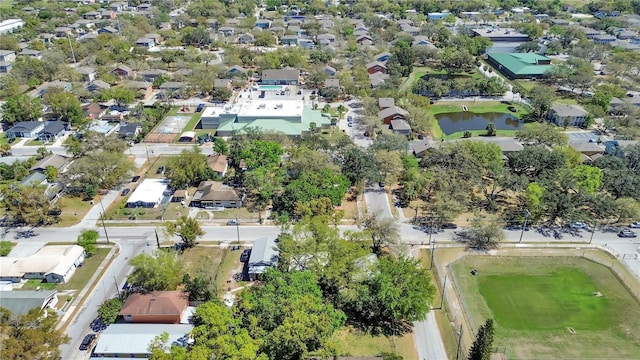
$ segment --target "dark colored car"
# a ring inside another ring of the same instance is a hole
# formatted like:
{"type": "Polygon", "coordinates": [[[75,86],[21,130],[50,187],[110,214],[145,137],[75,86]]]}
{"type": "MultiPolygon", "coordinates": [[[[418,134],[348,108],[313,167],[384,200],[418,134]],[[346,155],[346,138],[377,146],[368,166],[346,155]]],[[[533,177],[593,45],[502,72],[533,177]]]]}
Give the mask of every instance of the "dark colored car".
{"type": "Polygon", "coordinates": [[[60,209],[51,209],[48,213],[49,216],[60,216],[62,214],[62,210],[60,209]]]}
{"type": "Polygon", "coordinates": [[[442,229],[457,229],[457,225],[455,223],[451,223],[450,222],[446,223],[443,223],[441,226],[442,229]]]}
{"type": "Polygon", "coordinates": [[[135,176],[133,177],[131,182],[136,182],[142,177],[140,176],[135,176]]]}
{"type": "Polygon", "coordinates": [[[130,191],[130,189],[129,188],[125,188],[121,193],[121,196],[126,196],[130,191]]]}
{"type": "Polygon", "coordinates": [[[385,187],[385,185],[386,185],[384,181],[381,181],[378,183],[379,187],[385,187]]]}
{"type": "Polygon", "coordinates": [[[618,237],[625,238],[633,238],[637,237],[636,233],[630,230],[626,229],[624,229],[618,233],[618,237]]]}
{"type": "Polygon", "coordinates": [[[164,173],[165,168],[163,167],[165,166],[161,166],[157,169],[156,174],[160,174],[164,173]]]}
{"type": "Polygon", "coordinates": [[[240,257],[240,261],[243,262],[249,261],[248,260],[249,258],[251,253],[251,249],[244,249],[240,257]]]}
{"type": "Polygon", "coordinates": [[[79,348],[81,351],[85,351],[89,349],[95,340],[96,338],[96,334],[92,334],[89,334],[84,337],[79,347],[79,348]]]}
{"type": "Polygon", "coordinates": [[[205,105],[203,104],[199,104],[196,109],[196,112],[201,112],[204,108],[205,105]]]}

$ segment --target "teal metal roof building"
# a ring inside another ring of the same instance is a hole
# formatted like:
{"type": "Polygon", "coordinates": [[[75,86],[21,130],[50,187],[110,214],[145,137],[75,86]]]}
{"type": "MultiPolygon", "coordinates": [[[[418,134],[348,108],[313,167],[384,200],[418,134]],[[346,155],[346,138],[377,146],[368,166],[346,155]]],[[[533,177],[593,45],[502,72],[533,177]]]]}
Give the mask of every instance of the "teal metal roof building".
{"type": "Polygon", "coordinates": [[[550,69],[554,67],[551,64],[551,59],[542,55],[534,53],[496,53],[488,55],[488,62],[498,71],[502,73],[511,79],[541,78],[550,69]]]}

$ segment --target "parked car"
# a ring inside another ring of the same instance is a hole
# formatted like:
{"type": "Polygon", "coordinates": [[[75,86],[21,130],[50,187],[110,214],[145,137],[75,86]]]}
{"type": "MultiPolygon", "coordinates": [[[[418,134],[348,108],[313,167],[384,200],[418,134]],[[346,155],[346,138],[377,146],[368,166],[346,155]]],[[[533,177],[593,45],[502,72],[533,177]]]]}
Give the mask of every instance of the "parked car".
{"type": "Polygon", "coordinates": [[[227,221],[227,225],[240,225],[240,221],[235,219],[232,219],[227,221]]]}
{"type": "Polygon", "coordinates": [[[130,189],[129,188],[125,188],[121,193],[121,196],[126,196],[130,191],[130,189]]]}
{"type": "Polygon", "coordinates": [[[634,222],[630,224],[629,227],[632,228],[640,228],[640,222],[634,222]]]}
{"type": "Polygon", "coordinates": [[[573,229],[586,229],[587,227],[587,225],[583,222],[573,222],[569,224],[569,227],[573,229]]]}
{"type": "Polygon", "coordinates": [[[96,338],[96,334],[92,333],[87,335],[83,338],[83,339],[79,347],[79,348],[81,351],[85,351],[89,349],[95,340],[96,338]]]}
{"type": "Polygon", "coordinates": [[[628,229],[623,229],[618,233],[618,237],[625,238],[633,238],[637,237],[637,234],[634,232],[628,229]]]}
{"type": "Polygon", "coordinates": [[[140,176],[135,176],[133,177],[131,182],[136,182],[142,177],[140,176]]]}
{"type": "Polygon", "coordinates": [[[441,226],[442,229],[457,229],[457,225],[455,223],[447,222],[448,223],[443,223],[441,226]]]}
{"type": "Polygon", "coordinates": [[[244,249],[240,257],[240,261],[243,262],[249,261],[248,260],[249,258],[251,253],[251,249],[244,249]]]}
{"type": "Polygon", "coordinates": [[[386,184],[385,183],[384,181],[380,181],[378,184],[380,188],[381,187],[384,188],[386,184]]]}
{"type": "Polygon", "coordinates": [[[348,116],[347,119],[348,122],[352,122],[353,120],[352,116],[348,116]]]}
{"type": "Polygon", "coordinates": [[[204,108],[205,105],[201,103],[201,104],[198,105],[196,109],[196,112],[201,112],[204,108]]]}
{"type": "Polygon", "coordinates": [[[164,173],[165,168],[163,167],[165,166],[161,166],[157,169],[156,174],[160,174],[164,173]]]}

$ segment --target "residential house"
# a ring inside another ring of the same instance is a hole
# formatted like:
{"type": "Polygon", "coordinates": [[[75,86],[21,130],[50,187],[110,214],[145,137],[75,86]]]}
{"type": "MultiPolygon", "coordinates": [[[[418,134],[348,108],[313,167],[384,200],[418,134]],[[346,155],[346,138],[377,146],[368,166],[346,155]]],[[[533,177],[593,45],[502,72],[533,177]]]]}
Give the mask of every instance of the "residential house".
{"type": "Polygon", "coordinates": [[[109,8],[114,12],[120,12],[127,9],[128,7],[128,3],[124,2],[114,2],[109,4],[109,8]]]}
{"type": "Polygon", "coordinates": [[[552,68],[551,59],[545,56],[533,53],[490,53],[487,60],[493,67],[511,79],[536,78],[540,78],[544,76],[546,72],[552,68]]]}
{"type": "Polygon", "coordinates": [[[361,45],[369,45],[373,44],[373,40],[372,39],[369,35],[365,34],[363,34],[356,37],[356,42],[361,45]]]}
{"type": "Polygon", "coordinates": [[[332,34],[327,33],[325,34],[320,34],[316,36],[316,40],[320,43],[322,44],[323,42],[327,44],[331,44],[335,43],[336,37],[336,36],[332,34]]]}
{"type": "Polygon", "coordinates": [[[385,80],[389,78],[389,76],[390,75],[379,72],[378,72],[374,74],[369,74],[370,83],[372,88],[376,88],[384,84],[385,80]]]}
{"type": "Polygon", "coordinates": [[[228,79],[216,79],[214,82],[213,88],[216,89],[220,89],[225,88],[231,90],[232,90],[232,80],[228,79]]]}
{"type": "Polygon", "coordinates": [[[47,181],[46,176],[44,173],[40,172],[32,172],[27,176],[20,181],[20,185],[25,186],[47,186],[47,181]]]}
{"type": "Polygon", "coordinates": [[[416,158],[420,159],[424,157],[430,150],[438,148],[438,143],[430,140],[426,138],[421,138],[423,139],[413,140],[409,142],[409,147],[411,152],[416,158]]]}
{"type": "Polygon", "coordinates": [[[417,27],[409,25],[405,26],[402,26],[400,30],[412,36],[414,36],[418,35],[421,31],[421,29],[417,27]]]}
{"type": "Polygon", "coordinates": [[[290,25],[286,27],[288,32],[292,32],[294,35],[299,37],[302,36],[303,31],[302,30],[300,27],[301,26],[294,25],[290,25]]]}
{"type": "Polygon", "coordinates": [[[207,158],[207,164],[220,178],[224,177],[227,171],[228,167],[228,160],[227,156],[222,154],[216,155],[209,155],[207,158]]]}
{"type": "Polygon", "coordinates": [[[115,14],[117,13],[109,9],[103,9],[98,11],[102,12],[101,13],[101,19],[104,20],[115,20],[117,15],[115,14]]]}
{"type": "Polygon", "coordinates": [[[298,41],[298,36],[294,35],[283,35],[280,41],[282,45],[290,46],[294,46],[297,45],[298,41]]]}
{"type": "Polygon", "coordinates": [[[181,96],[180,90],[187,89],[190,85],[190,84],[183,82],[169,81],[160,85],[159,89],[165,91],[169,96],[173,97],[177,97],[181,96]]]}
{"type": "Polygon", "coordinates": [[[264,273],[269,268],[275,267],[278,263],[279,253],[276,242],[276,239],[264,237],[265,238],[255,239],[248,262],[248,276],[251,281],[259,280],[260,275],[264,273]]]}
{"type": "Polygon", "coordinates": [[[37,136],[38,140],[47,141],[54,141],[59,138],[65,135],[65,134],[69,129],[69,125],[67,122],[59,121],[50,121],[46,123],[43,129],[39,132],[37,136]]]}
{"type": "Polygon", "coordinates": [[[552,106],[547,116],[548,120],[559,126],[571,126],[580,127],[584,126],[584,123],[588,114],[588,113],[585,109],[578,105],[563,104],[559,103],[552,104],[552,106]]]}
{"type": "MultiPolygon", "coordinates": [[[[85,255],[84,249],[77,245],[57,245],[53,246],[45,246],[38,250],[35,254],[25,257],[20,258],[8,257],[0,257],[0,280],[19,282],[25,279],[32,279],[43,280],[49,283],[63,283],[68,282],[71,277],[80,266],[84,263],[85,255]]],[[[41,173],[32,173],[31,175],[37,174],[44,177],[41,173]]]]}
{"type": "Polygon", "coordinates": [[[394,120],[390,120],[390,128],[395,134],[407,136],[411,135],[411,128],[407,121],[403,119],[392,119],[394,120]]]}
{"type": "Polygon", "coordinates": [[[386,108],[378,112],[378,117],[382,120],[385,125],[390,125],[391,120],[404,119],[410,114],[407,111],[397,106],[391,106],[393,107],[386,108]]]}
{"type": "Polygon", "coordinates": [[[41,60],[42,58],[42,52],[38,50],[36,50],[25,48],[27,49],[24,49],[18,53],[19,56],[23,56],[41,60]]]}
{"type": "Polygon", "coordinates": [[[330,89],[331,88],[340,88],[340,83],[339,79],[335,78],[329,78],[331,79],[326,79],[324,83],[324,88],[330,89]]]}
{"type": "Polygon", "coordinates": [[[87,91],[88,91],[93,94],[94,93],[99,93],[99,92],[107,90],[111,88],[111,85],[101,80],[95,80],[91,82],[86,86],[87,91]]]}
{"type": "Polygon", "coordinates": [[[124,321],[130,323],[165,324],[177,324],[186,322],[184,318],[186,317],[189,304],[188,298],[189,294],[181,291],[155,291],[148,293],[135,293],[130,295],[124,303],[119,315],[123,317],[124,321]]]}
{"type": "Polygon", "coordinates": [[[72,87],[72,83],[63,81],[52,81],[50,82],[46,82],[35,89],[28,93],[29,96],[33,98],[41,98],[44,96],[48,89],[57,88],[67,92],[71,91],[72,87]]]}
{"type": "MultiPolygon", "coordinates": [[[[322,29],[329,30],[333,29],[334,25],[334,21],[330,19],[320,19],[318,22],[318,23],[322,29]]],[[[334,39],[335,41],[335,36],[334,39]]]]}
{"type": "Polygon", "coordinates": [[[271,28],[272,24],[272,21],[267,19],[260,19],[256,21],[255,26],[263,30],[271,28]]]}
{"type": "Polygon", "coordinates": [[[380,109],[382,109],[389,108],[395,106],[395,99],[393,98],[378,98],[378,105],[380,109]]]}
{"type": "Polygon", "coordinates": [[[149,358],[151,355],[149,344],[157,340],[160,335],[167,334],[166,343],[175,346],[187,347],[192,341],[190,335],[193,330],[194,326],[190,324],[139,324],[117,323],[108,326],[99,336],[96,345],[91,354],[92,358],[149,358]]]}
{"type": "Polygon", "coordinates": [[[113,133],[119,130],[120,123],[113,124],[108,122],[109,121],[95,119],[90,123],[89,130],[96,132],[105,136],[108,136],[113,133]]]}
{"type": "Polygon", "coordinates": [[[44,129],[46,123],[39,121],[24,121],[15,123],[14,126],[9,129],[5,132],[5,136],[10,139],[13,138],[37,138],[38,133],[44,129]]]}
{"type": "Polygon", "coordinates": [[[412,46],[416,47],[417,46],[424,46],[431,49],[436,49],[436,46],[432,44],[426,36],[417,36],[412,43],[412,46]]]}
{"type": "Polygon", "coordinates": [[[334,68],[328,65],[327,65],[323,67],[322,72],[326,74],[329,77],[333,77],[337,75],[337,70],[334,68]]]}
{"type": "Polygon", "coordinates": [[[51,154],[37,162],[30,168],[30,172],[39,172],[44,173],[48,167],[53,167],[60,172],[64,171],[64,170],[69,164],[69,159],[63,156],[56,154],[51,154]]]}
{"type": "Polygon", "coordinates": [[[0,308],[8,310],[15,316],[26,315],[30,310],[37,309],[53,308],[58,304],[57,290],[21,290],[19,291],[0,291],[0,308]]]}
{"type": "Polygon", "coordinates": [[[217,19],[209,18],[211,19],[207,19],[207,24],[209,28],[213,29],[217,29],[219,25],[217,19]]]}
{"type": "Polygon", "coordinates": [[[124,87],[137,91],[137,98],[144,100],[150,98],[153,93],[152,83],[143,81],[129,81],[124,84],[124,87]]]}
{"type": "Polygon", "coordinates": [[[431,12],[427,14],[427,18],[432,21],[436,21],[441,20],[452,14],[448,12],[431,12]]]}
{"type": "Polygon", "coordinates": [[[458,141],[481,141],[485,143],[491,143],[497,145],[501,150],[504,156],[507,156],[512,153],[517,152],[524,150],[524,146],[521,142],[514,138],[492,137],[486,137],[483,136],[475,138],[463,138],[458,141]]]}
{"type": "Polygon", "coordinates": [[[187,199],[188,195],[188,191],[185,189],[177,189],[173,194],[171,198],[171,202],[179,202],[183,204],[184,206],[184,204],[187,199]]]}
{"type": "Polygon", "coordinates": [[[388,73],[386,65],[383,63],[378,61],[374,61],[366,65],[367,73],[372,74],[379,73],[386,74],[388,73]]]}
{"type": "Polygon", "coordinates": [[[230,37],[234,35],[235,31],[236,30],[232,27],[227,26],[223,26],[218,29],[218,32],[225,37],[230,37]]]}
{"type": "Polygon", "coordinates": [[[133,192],[127,200],[126,205],[127,208],[135,208],[139,207],[150,208],[154,208],[160,204],[164,198],[169,193],[168,189],[169,181],[165,179],[155,179],[147,178],[142,181],[133,192]]]}
{"type": "Polygon", "coordinates": [[[588,160],[597,155],[603,155],[605,152],[605,146],[601,145],[596,142],[592,141],[588,141],[586,142],[570,142],[568,145],[575,150],[590,158],[586,160],[588,160]]]}
{"type": "Polygon", "coordinates": [[[87,82],[91,82],[97,79],[97,74],[96,70],[90,67],[82,66],[74,68],[76,69],[74,70],[79,74],[83,76],[83,80],[87,82]]]}
{"type": "Polygon", "coordinates": [[[0,50],[0,61],[3,62],[14,62],[16,59],[16,54],[14,51],[10,50],[0,50]]]}
{"type": "Polygon", "coordinates": [[[18,19],[14,18],[15,19],[8,19],[1,21],[0,22],[0,34],[5,34],[12,33],[17,30],[23,27],[25,23],[22,19],[18,19]]]}
{"type": "Polygon", "coordinates": [[[135,73],[129,66],[125,65],[120,65],[111,71],[112,75],[113,74],[120,77],[121,79],[124,78],[135,78],[135,73]]]}
{"type": "Polygon", "coordinates": [[[102,15],[100,12],[96,11],[92,11],[85,13],[83,16],[84,19],[94,20],[101,19],[102,15]]]}
{"type": "Polygon", "coordinates": [[[299,39],[298,40],[298,46],[308,50],[312,50],[315,46],[315,44],[311,39],[307,39],[301,38],[299,39]]]}
{"type": "Polygon", "coordinates": [[[96,103],[93,103],[83,106],[83,112],[84,116],[90,119],[99,119],[104,115],[106,111],[106,107],[102,107],[100,104],[96,103]]]}
{"type": "Polygon", "coordinates": [[[99,35],[100,34],[110,34],[114,35],[119,33],[120,32],[116,29],[110,26],[105,26],[107,27],[102,28],[97,31],[99,35]]]}
{"type": "Polygon", "coordinates": [[[148,69],[140,72],[139,75],[141,76],[141,80],[149,82],[153,82],[162,75],[168,75],[167,71],[162,70],[158,69],[148,69]]]}
{"type": "Polygon", "coordinates": [[[140,123],[134,122],[130,123],[127,123],[121,124],[118,133],[121,138],[129,139],[133,139],[135,138],[141,133],[142,129],[140,123]]]}
{"type": "Polygon", "coordinates": [[[240,74],[245,75],[249,72],[248,71],[242,67],[237,65],[235,65],[233,66],[227,70],[227,74],[231,75],[233,75],[231,76],[240,74]]]}
{"type": "Polygon", "coordinates": [[[264,85],[298,85],[300,80],[300,71],[296,69],[287,68],[289,69],[273,69],[263,70],[261,78],[261,83],[264,85]]]}
{"type": "Polygon", "coordinates": [[[600,34],[602,35],[597,35],[592,38],[593,42],[597,44],[612,44],[617,41],[617,37],[607,34],[600,34]]]}
{"type": "Polygon", "coordinates": [[[0,61],[0,74],[7,73],[11,71],[13,66],[13,64],[8,62],[2,61],[0,61]]]}
{"type": "Polygon", "coordinates": [[[230,208],[239,208],[243,206],[243,197],[239,195],[235,189],[225,185],[221,182],[217,181],[202,181],[197,188],[189,204],[190,207],[209,208],[219,207],[230,208]]]}
{"type": "Polygon", "coordinates": [[[61,38],[69,36],[73,33],[73,29],[69,28],[71,27],[61,26],[63,27],[56,27],[54,30],[56,37],[61,38]]]}
{"type": "Polygon", "coordinates": [[[150,38],[140,38],[136,40],[135,45],[138,46],[143,47],[148,49],[156,46],[156,43],[154,39],[150,38]]]}
{"type": "Polygon", "coordinates": [[[252,34],[248,33],[243,33],[238,36],[238,43],[241,44],[253,44],[254,42],[254,37],[252,34]]]}

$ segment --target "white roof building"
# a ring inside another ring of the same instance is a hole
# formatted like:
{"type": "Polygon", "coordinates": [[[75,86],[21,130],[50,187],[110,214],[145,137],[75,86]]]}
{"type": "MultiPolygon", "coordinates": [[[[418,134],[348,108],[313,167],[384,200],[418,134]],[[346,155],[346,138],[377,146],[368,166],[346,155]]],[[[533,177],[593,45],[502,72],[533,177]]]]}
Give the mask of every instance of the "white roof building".
{"type": "Polygon", "coordinates": [[[169,180],[163,179],[145,179],[134,191],[127,201],[127,207],[131,208],[136,207],[141,207],[152,208],[160,204],[168,189],[169,180]]]}
{"type": "Polygon", "coordinates": [[[150,355],[149,346],[157,336],[165,332],[169,335],[167,344],[172,345],[181,346],[185,347],[192,342],[189,337],[189,333],[193,330],[193,325],[183,324],[111,324],[101,334],[92,355],[91,359],[105,358],[145,358],[150,355]]]}
{"type": "Polygon", "coordinates": [[[3,257],[0,258],[0,280],[6,280],[14,282],[18,282],[24,279],[42,279],[52,283],[63,283],[68,281],[75,272],[76,268],[80,266],[84,261],[85,255],[84,250],[81,246],[75,245],[59,245],[55,246],[47,246],[43,247],[33,255],[21,258],[3,257]]]}

